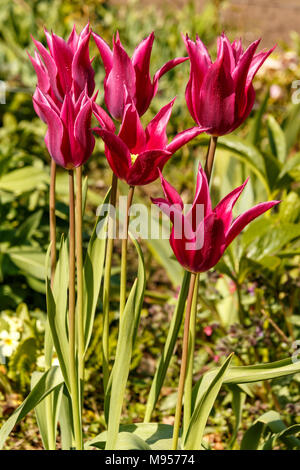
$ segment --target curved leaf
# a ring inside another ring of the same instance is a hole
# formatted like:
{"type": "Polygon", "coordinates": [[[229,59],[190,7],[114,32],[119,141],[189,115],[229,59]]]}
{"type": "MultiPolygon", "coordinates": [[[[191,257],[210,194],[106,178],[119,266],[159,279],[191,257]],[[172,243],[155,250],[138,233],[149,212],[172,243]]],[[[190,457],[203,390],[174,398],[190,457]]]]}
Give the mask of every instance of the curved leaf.
{"type": "Polygon", "coordinates": [[[59,367],[53,367],[43,374],[24,401],[12,414],[0,429],[0,449],[2,449],[6,439],[16,424],[28,413],[32,410],[50,393],[58,387],[62,385],[64,381],[59,367]]]}

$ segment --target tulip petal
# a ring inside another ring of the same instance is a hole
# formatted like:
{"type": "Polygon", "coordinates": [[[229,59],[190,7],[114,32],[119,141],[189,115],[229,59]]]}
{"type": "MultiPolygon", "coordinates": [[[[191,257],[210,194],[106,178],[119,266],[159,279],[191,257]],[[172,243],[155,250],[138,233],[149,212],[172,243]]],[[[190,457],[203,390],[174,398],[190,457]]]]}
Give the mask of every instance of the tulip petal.
{"type": "Polygon", "coordinates": [[[135,101],[135,72],[130,59],[119,40],[114,41],[113,56],[113,64],[105,85],[105,99],[106,105],[110,113],[115,119],[120,120],[122,119],[125,103],[125,86],[128,94],[133,101],[135,101]]]}
{"type": "Polygon", "coordinates": [[[205,174],[200,163],[198,169],[197,178],[196,191],[192,207],[191,208],[186,215],[186,217],[189,221],[194,231],[196,231],[197,227],[201,221],[201,216],[202,219],[210,214],[212,210],[208,184],[207,179],[205,174]]]}
{"type": "Polygon", "coordinates": [[[139,114],[141,116],[145,113],[148,108],[152,98],[153,94],[153,86],[151,80],[149,69],[150,65],[150,59],[154,38],[154,33],[152,32],[147,38],[143,40],[135,50],[132,59],[132,63],[135,70],[136,80],[136,107],[139,114]]]}
{"type": "Polygon", "coordinates": [[[217,217],[213,212],[204,218],[203,224],[197,230],[196,243],[200,244],[203,240],[203,245],[201,249],[196,251],[194,262],[194,268],[195,272],[205,272],[217,264],[224,252],[226,247],[223,221],[217,217]]]}
{"type": "Polygon", "coordinates": [[[76,154],[77,148],[77,144],[75,138],[74,129],[74,125],[76,117],[74,106],[70,93],[66,93],[61,110],[60,116],[68,135],[70,146],[70,157],[76,154]]]}
{"type": "Polygon", "coordinates": [[[47,50],[40,42],[36,40],[32,37],[32,39],[36,47],[42,58],[48,72],[51,87],[58,99],[62,99],[62,90],[58,89],[57,76],[58,72],[56,64],[54,60],[51,56],[47,50]]]}
{"type": "Polygon", "coordinates": [[[237,116],[240,117],[243,115],[247,104],[245,95],[246,91],[246,83],[249,70],[256,50],[259,44],[260,40],[257,40],[250,45],[243,54],[240,58],[234,71],[232,76],[235,84],[236,92],[237,116]]]}
{"type": "Polygon", "coordinates": [[[92,35],[94,39],[100,53],[103,63],[106,74],[107,75],[109,74],[112,68],[113,64],[113,53],[110,48],[108,44],[97,34],[93,32],[92,31],[92,35]]]}
{"type": "Polygon", "coordinates": [[[115,131],[115,126],[111,118],[110,117],[102,107],[97,104],[98,103],[93,102],[93,112],[96,118],[100,124],[103,128],[110,131],[114,133],[115,131]]]}
{"type": "Polygon", "coordinates": [[[56,64],[61,85],[64,93],[71,91],[72,85],[72,76],[70,72],[72,68],[73,53],[71,49],[64,40],[60,37],[52,33],[53,55],[56,64]]]}
{"type": "Polygon", "coordinates": [[[215,63],[210,66],[203,81],[200,94],[200,99],[196,101],[198,106],[196,112],[196,113],[202,126],[209,128],[208,133],[215,135],[222,135],[227,133],[233,124],[235,117],[235,92],[233,80],[228,70],[228,65],[224,64],[224,50],[222,47],[222,55],[219,56],[215,63]]]}
{"type": "Polygon", "coordinates": [[[211,60],[209,55],[204,45],[198,36],[195,43],[189,39],[188,35],[185,36],[182,36],[185,43],[190,60],[190,76],[189,81],[186,88],[185,95],[188,108],[195,122],[197,122],[196,105],[196,100],[198,100],[200,95],[200,91],[203,80],[208,69],[211,64],[211,60]]]}
{"type": "MultiPolygon", "coordinates": [[[[153,203],[158,206],[160,210],[166,214],[174,225],[175,226],[175,230],[179,227],[183,227],[184,216],[183,216],[182,212],[181,207],[175,204],[170,204],[169,202],[162,198],[151,198],[152,203],[153,203]]],[[[180,238],[177,232],[177,239],[180,238]]]]}
{"type": "Polygon", "coordinates": [[[253,207],[236,218],[229,229],[226,235],[226,245],[227,247],[245,227],[247,225],[253,220],[280,202],[281,201],[273,201],[261,203],[253,207]]]}
{"type": "Polygon", "coordinates": [[[241,39],[237,40],[234,40],[231,46],[232,46],[232,49],[235,60],[235,64],[237,64],[238,61],[243,53],[243,50],[242,43],[241,39]]]}
{"type": "Polygon", "coordinates": [[[166,132],[166,128],[170,118],[172,110],[173,105],[175,101],[175,97],[171,102],[164,106],[150,122],[147,127],[145,133],[146,131],[147,143],[147,150],[158,149],[165,149],[168,141],[166,132]]]}
{"type": "Polygon", "coordinates": [[[217,53],[218,57],[223,54],[224,56],[224,65],[231,74],[235,68],[236,63],[235,58],[233,51],[232,46],[225,33],[221,33],[223,34],[218,38],[218,51],[217,53]]]}
{"type": "Polygon", "coordinates": [[[171,156],[170,152],[165,151],[161,150],[147,150],[140,154],[130,169],[127,176],[127,183],[130,185],[145,185],[150,183],[157,179],[159,175],[159,169],[160,171],[171,156]]]}
{"type": "Polygon", "coordinates": [[[222,199],[215,208],[214,211],[216,213],[217,217],[222,219],[224,224],[224,229],[226,233],[229,228],[232,221],[232,210],[236,202],[241,194],[249,179],[248,177],[245,182],[240,186],[231,192],[222,199]]]}
{"type": "Polygon", "coordinates": [[[50,107],[58,116],[60,115],[60,111],[50,96],[42,93],[38,86],[37,86],[33,96],[33,100],[34,108],[37,114],[43,122],[47,123],[47,118],[43,113],[43,109],[39,106],[42,102],[46,107],[50,107]]]}
{"type": "Polygon", "coordinates": [[[199,135],[207,130],[206,128],[196,127],[194,127],[183,131],[176,135],[173,139],[165,148],[173,154],[180,148],[199,135]]]}
{"type": "Polygon", "coordinates": [[[95,73],[91,65],[89,53],[89,45],[90,33],[87,33],[81,41],[74,55],[72,66],[72,76],[74,80],[75,84],[75,92],[78,96],[83,89],[87,86],[87,92],[90,97],[93,94],[95,87],[94,77],[95,73]]]}
{"type": "Polygon", "coordinates": [[[158,82],[161,77],[170,70],[176,66],[188,60],[188,57],[180,57],[171,60],[164,64],[155,74],[153,78],[153,94],[152,98],[156,95],[158,87],[158,82]]]}
{"type": "Polygon", "coordinates": [[[117,136],[113,133],[105,129],[95,128],[93,130],[102,138],[106,146],[106,151],[105,153],[108,161],[114,173],[121,179],[126,181],[128,171],[131,165],[131,158],[129,150],[123,141],[117,136]]]}
{"type": "Polygon", "coordinates": [[[251,65],[248,72],[247,79],[247,85],[249,85],[252,81],[254,77],[259,69],[263,64],[265,61],[274,50],[276,47],[276,45],[268,51],[266,52],[261,52],[255,55],[252,60],[251,65]]]}
{"type": "Polygon", "coordinates": [[[48,126],[48,130],[45,138],[45,142],[49,152],[52,158],[61,166],[66,167],[67,163],[64,156],[65,154],[62,149],[62,147],[68,147],[66,139],[64,132],[64,128],[61,120],[54,110],[52,110],[51,107],[44,102],[40,101],[37,103],[33,97],[35,102],[40,109],[48,126]]]}
{"type": "Polygon", "coordinates": [[[36,51],[34,59],[29,53],[27,53],[30,60],[34,68],[37,75],[37,86],[40,88],[43,93],[47,93],[49,90],[50,86],[50,82],[49,77],[44,65],[41,60],[36,51]]]}
{"type": "Polygon", "coordinates": [[[183,202],[180,196],[176,190],[163,176],[161,172],[159,172],[162,186],[167,202],[171,205],[175,205],[181,208],[181,212],[182,211],[184,207],[183,202]]]}
{"type": "Polygon", "coordinates": [[[92,103],[89,99],[81,109],[75,120],[74,131],[75,138],[81,148],[82,157],[80,158],[74,154],[75,166],[82,165],[89,157],[92,153],[95,144],[95,140],[91,130],[92,103]]]}
{"type": "Polygon", "coordinates": [[[145,149],[146,139],[146,135],[144,129],[142,125],[137,111],[133,103],[126,105],[121,126],[120,131],[118,135],[125,143],[132,154],[138,154],[145,149]]]}
{"type": "Polygon", "coordinates": [[[76,27],[75,24],[74,24],[70,35],[67,41],[68,46],[70,47],[73,52],[75,52],[77,48],[79,37],[76,31],[76,27]]]}

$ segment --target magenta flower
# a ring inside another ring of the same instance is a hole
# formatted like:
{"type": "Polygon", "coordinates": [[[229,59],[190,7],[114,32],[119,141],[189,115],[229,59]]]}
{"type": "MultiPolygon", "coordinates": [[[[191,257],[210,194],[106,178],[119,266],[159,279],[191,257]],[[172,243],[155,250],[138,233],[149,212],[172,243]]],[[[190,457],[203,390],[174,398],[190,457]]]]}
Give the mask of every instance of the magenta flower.
{"type": "Polygon", "coordinates": [[[199,134],[204,131],[197,127],[186,130],[180,133],[168,144],[166,132],[166,127],[170,117],[173,104],[175,99],[161,109],[144,130],[140,120],[139,115],[133,103],[128,103],[125,107],[122,123],[117,137],[112,130],[97,128],[93,129],[103,140],[105,144],[105,154],[112,169],[118,178],[123,180],[132,186],[149,184],[159,177],[159,172],[172,155],[181,147],[199,134]]]}
{"type": "Polygon", "coordinates": [[[131,60],[126,52],[119,38],[119,33],[113,40],[113,52],[108,45],[99,35],[92,33],[102,58],[106,74],[104,83],[105,95],[105,103],[110,114],[117,120],[122,120],[124,110],[126,103],[126,92],[134,104],[139,115],[142,116],[147,110],[153,98],[157,92],[159,79],[167,72],[177,65],[188,59],[186,58],[176,58],[167,62],[165,65],[156,72],[152,81],[149,73],[150,59],[154,38],[153,31],[147,38],[142,41],[136,49],[131,60]]]}
{"type": "Polygon", "coordinates": [[[67,41],[56,35],[45,30],[46,37],[49,51],[38,41],[33,38],[34,43],[37,49],[34,57],[29,56],[37,75],[39,89],[45,94],[50,94],[55,102],[57,101],[62,102],[67,93],[73,93],[77,101],[82,92],[85,88],[88,96],[92,96],[95,88],[94,75],[94,71],[91,65],[91,60],[89,56],[89,41],[91,33],[87,24],[82,31],[78,36],[74,27],[67,41]]]}
{"type": "Polygon", "coordinates": [[[33,39],[37,49],[34,58],[29,56],[37,74],[37,87],[33,97],[33,102],[36,113],[48,126],[45,142],[51,156],[57,164],[67,169],[78,167],[87,161],[93,150],[95,142],[91,127],[91,119],[93,111],[103,127],[114,131],[114,125],[111,119],[105,111],[95,103],[97,93],[92,97],[95,88],[94,73],[89,55],[89,40],[90,36],[89,25],[87,25],[78,36],[74,27],[67,41],[55,35],[45,31],[49,51],[39,42],[33,39]]]}
{"type": "Polygon", "coordinates": [[[91,120],[94,102],[83,92],[76,101],[70,92],[66,93],[62,104],[59,108],[49,94],[44,94],[37,86],[33,99],[35,110],[40,118],[48,125],[48,130],[45,137],[45,142],[51,156],[57,164],[67,169],[72,169],[81,165],[86,162],[92,153],[95,144],[95,140],[91,128],[91,120]]]}
{"type": "Polygon", "coordinates": [[[195,199],[192,206],[186,215],[183,214],[183,203],[181,197],[173,187],[161,176],[162,185],[166,199],[158,198],[152,200],[160,209],[170,217],[173,225],[170,240],[170,244],[177,259],[184,268],[194,273],[205,272],[217,264],[227,247],[250,222],[281,201],[272,201],[259,204],[242,214],[232,221],[232,210],[247,182],[231,192],[212,210],[211,203],[206,175],[199,164],[195,199]]]}
{"type": "Polygon", "coordinates": [[[252,83],[254,76],[275,47],[266,52],[255,53],[260,40],[253,42],[244,53],[240,39],[231,43],[223,33],[218,42],[217,60],[213,63],[207,50],[198,36],[194,42],[187,36],[183,37],[190,59],[190,78],[186,88],[186,102],[192,117],[199,126],[208,128],[207,133],[216,136],[220,136],[231,132],[242,124],[248,116],[254,104],[255,98],[255,93],[252,83]]]}

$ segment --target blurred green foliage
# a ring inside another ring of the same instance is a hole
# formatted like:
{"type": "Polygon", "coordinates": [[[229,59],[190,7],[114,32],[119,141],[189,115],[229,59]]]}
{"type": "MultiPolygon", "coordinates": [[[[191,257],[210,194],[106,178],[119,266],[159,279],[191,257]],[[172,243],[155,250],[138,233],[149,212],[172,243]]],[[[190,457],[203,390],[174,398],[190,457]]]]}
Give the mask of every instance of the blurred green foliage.
{"type": "MultiPolygon", "coordinates": [[[[30,35],[44,42],[44,26],[62,36],[68,36],[74,22],[80,29],[89,19],[93,29],[111,44],[113,34],[119,29],[122,42],[130,54],[141,40],[154,29],[156,35],[151,62],[152,73],[172,57],[186,54],[180,33],[198,34],[215,55],[216,37],[222,29],[219,19],[223,2],[209,1],[203,11],[198,11],[195,1],[188,1],[183,8],[166,9],[136,1],[113,4],[109,1],[29,0],[0,0],[0,79],[6,83],[6,105],[0,105],[0,291],[1,318],[6,315],[23,320],[25,327],[16,350],[0,371],[0,403],[5,403],[13,392],[21,394],[29,387],[30,373],[41,355],[45,305],[44,294],[44,263],[48,240],[48,216],[49,157],[44,144],[45,127],[35,115],[32,105],[32,96],[36,79],[26,52],[34,50],[30,35]]],[[[220,360],[221,356],[234,350],[236,364],[250,364],[280,359],[292,355],[293,342],[300,336],[299,279],[300,241],[300,105],[292,103],[291,83],[300,75],[299,40],[295,39],[295,51],[278,51],[256,78],[257,103],[246,124],[232,135],[219,139],[211,197],[217,201],[250,175],[250,181],[236,210],[236,214],[265,199],[277,198],[283,200],[278,209],[254,222],[229,249],[215,271],[201,276],[199,293],[198,330],[195,364],[195,379],[220,360]]],[[[178,286],[178,275],[169,257],[168,242],[154,243],[148,241],[144,246],[148,277],[147,291],[138,340],[134,353],[127,400],[129,404],[124,419],[124,423],[142,419],[156,360],[160,355],[174,307],[174,293],[178,286]]],[[[275,380],[270,387],[265,384],[251,386],[244,410],[247,429],[263,412],[278,409],[288,426],[299,422],[299,380],[295,377],[275,380]]],[[[184,91],[188,79],[189,65],[185,63],[166,74],[161,81],[158,93],[144,119],[149,120],[163,104],[177,96],[169,129],[170,136],[193,125],[185,103],[184,91]]],[[[99,378],[101,323],[101,304],[99,304],[91,346],[88,352],[86,430],[91,437],[103,429],[104,421],[97,404],[103,393],[99,378]]],[[[191,201],[194,184],[195,167],[204,157],[208,140],[204,135],[171,158],[165,170],[166,175],[183,194],[186,202],[191,201]]],[[[110,173],[103,154],[103,145],[98,140],[95,153],[85,170],[89,178],[85,240],[93,225],[95,209],[110,181],[110,173]]],[[[231,390],[223,390],[207,431],[213,449],[222,446],[216,435],[229,437],[234,425],[231,390]]],[[[174,406],[174,394],[179,366],[174,356],[155,418],[170,424],[174,406]]],[[[66,181],[64,172],[58,171],[58,189],[57,220],[59,234],[67,231],[66,181]]],[[[96,46],[91,41],[100,105],[103,98],[102,86],[104,73],[96,46]]],[[[160,185],[155,183],[138,191],[137,196],[149,205],[149,195],[160,195],[160,185]]],[[[111,313],[111,355],[115,352],[117,332],[117,302],[111,313]]],[[[113,276],[113,299],[118,300],[119,275],[118,268],[119,250],[117,246],[113,276]]],[[[132,253],[131,264],[134,278],[136,262],[132,253]]],[[[0,329],[6,329],[3,319],[0,329]]]]}

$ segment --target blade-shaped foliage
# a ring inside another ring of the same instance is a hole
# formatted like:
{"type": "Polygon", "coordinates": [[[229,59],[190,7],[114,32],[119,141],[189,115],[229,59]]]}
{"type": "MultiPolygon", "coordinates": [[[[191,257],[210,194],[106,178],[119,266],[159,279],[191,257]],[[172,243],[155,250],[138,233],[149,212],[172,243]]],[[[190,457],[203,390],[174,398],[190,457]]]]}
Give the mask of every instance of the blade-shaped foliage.
{"type": "Polygon", "coordinates": [[[165,345],[154,376],[148,398],[144,422],[150,422],[152,413],[156,404],[165,379],[166,374],[173,354],[176,341],[177,340],[183,317],[190,279],[190,272],[185,271],[176,307],[170,325],[165,345]]]}
{"type": "MultiPolygon", "coordinates": [[[[84,279],[83,302],[84,329],[85,335],[85,348],[87,348],[89,344],[92,331],[95,313],[101,285],[105,258],[106,236],[108,212],[99,207],[99,212],[100,214],[96,221],[95,227],[91,236],[88,246],[84,264],[84,279]]],[[[108,203],[110,195],[110,189],[104,199],[103,206],[108,203]]]]}
{"type": "MultiPolygon", "coordinates": [[[[145,286],[145,275],[140,275],[135,281],[128,297],[124,311],[120,320],[119,332],[117,346],[115,361],[111,375],[111,386],[109,406],[108,429],[106,448],[111,450],[116,448],[120,420],[124,396],[130,367],[132,352],[134,337],[136,333],[136,318],[139,318],[139,310],[141,310],[145,286]]],[[[138,248],[139,264],[144,264],[142,251],[138,248]]],[[[139,267],[139,274],[144,273],[144,268],[139,267]]],[[[138,247],[137,241],[134,246],[138,247]]]]}
{"type": "MultiPolygon", "coordinates": [[[[119,429],[119,435],[125,433],[129,433],[140,438],[153,450],[163,450],[170,449],[172,444],[173,426],[165,424],[151,423],[135,423],[133,424],[125,425],[121,425],[119,429]]],[[[87,449],[90,447],[96,447],[100,449],[104,449],[107,438],[107,431],[104,431],[90,441],[86,442],[85,448],[87,449]]]]}
{"type": "MultiPolygon", "coordinates": [[[[54,450],[55,446],[57,431],[58,414],[61,402],[62,395],[63,389],[63,384],[59,385],[46,397],[35,407],[35,411],[38,425],[43,443],[44,448],[47,450],[54,450]]],[[[42,377],[44,373],[38,372],[34,372],[31,379],[31,389],[35,386],[42,377]]]]}
{"type": "Polygon", "coordinates": [[[224,380],[225,373],[229,366],[232,358],[231,354],[225,361],[223,365],[220,368],[204,394],[202,396],[201,400],[197,403],[193,412],[189,426],[184,441],[184,450],[202,450],[202,439],[206,424],[210,413],[224,380]]]}
{"type": "Polygon", "coordinates": [[[26,415],[28,413],[32,410],[50,393],[57,388],[61,386],[64,380],[59,367],[53,367],[45,372],[38,381],[24,401],[12,414],[0,429],[0,449],[2,449],[6,439],[16,424],[22,420],[26,415]]]}

